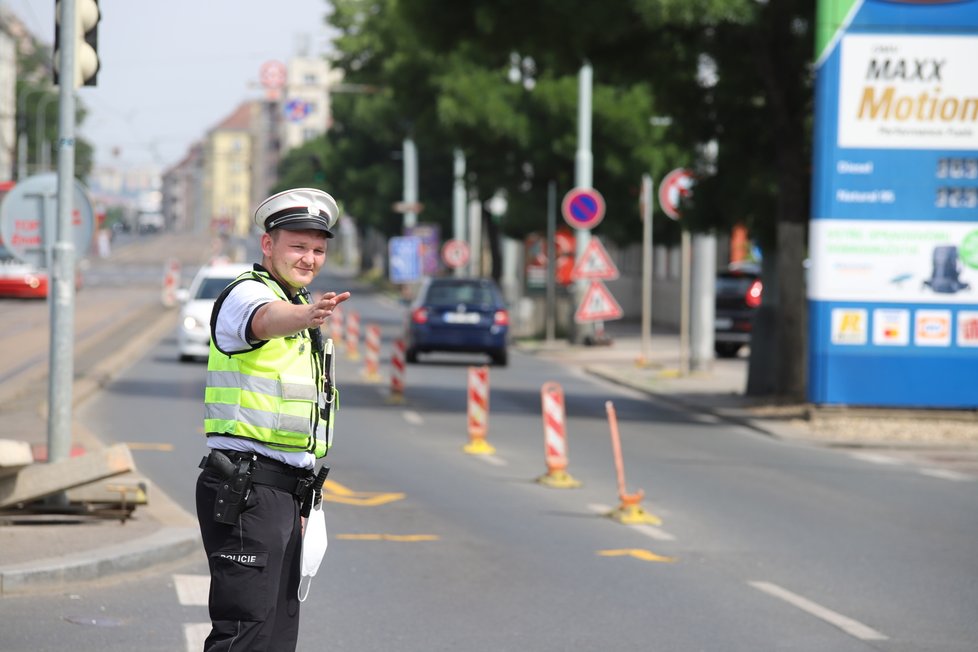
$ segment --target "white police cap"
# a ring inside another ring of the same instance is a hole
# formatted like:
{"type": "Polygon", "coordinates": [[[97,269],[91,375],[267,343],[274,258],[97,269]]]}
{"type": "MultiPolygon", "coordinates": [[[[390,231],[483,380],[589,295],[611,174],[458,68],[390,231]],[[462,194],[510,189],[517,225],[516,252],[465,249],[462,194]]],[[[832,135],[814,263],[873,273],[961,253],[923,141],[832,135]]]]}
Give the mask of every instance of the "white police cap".
{"type": "Polygon", "coordinates": [[[339,214],[338,207],[334,199],[327,193],[317,189],[307,188],[298,188],[280,192],[264,200],[257,208],[255,214],[255,224],[267,231],[277,228],[289,230],[315,230],[324,231],[328,239],[334,237],[333,228],[337,221],[339,214]]]}

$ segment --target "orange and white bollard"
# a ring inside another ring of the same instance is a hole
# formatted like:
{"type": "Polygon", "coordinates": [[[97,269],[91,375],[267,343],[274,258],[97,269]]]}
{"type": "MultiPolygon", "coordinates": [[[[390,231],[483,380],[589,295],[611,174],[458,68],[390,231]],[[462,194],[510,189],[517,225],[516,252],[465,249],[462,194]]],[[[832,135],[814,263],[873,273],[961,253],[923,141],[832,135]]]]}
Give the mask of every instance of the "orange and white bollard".
{"type": "Polygon", "coordinates": [[[365,347],[363,376],[369,382],[379,382],[381,379],[379,372],[379,356],[381,341],[381,331],[380,327],[374,324],[368,324],[365,328],[365,347]]]}
{"type": "Polygon", "coordinates": [[[626,492],[625,476],[616,413],[612,402],[607,400],[605,404],[608,417],[616,468],[620,506],[607,515],[624,524],[645,524],[660,525],[662,521],[658,517],[645,511],[640,504],[645,492],[640,489],[632,495],[626,492]]]}
{"type": "Polygon", "coordinates": [[[485,455],[494,453],[495,449],[486,440],[489,403],[489,366],[468,367],[468,427],[469,441],[462,449],[467,453],[477,455],[485,455]]]}
{"type": "Polygon", "coordinates": [[[350,310],[347,315],[346,320],[346,331],[347,359],[356,361],[360,359],[359,347],[360,327],[360,317],[358,312],[354,310],[350,310]]]}
{"type": "Polygon", "coordinates": [[[341,344],[345,344],[343,336],[343,327],[344,313],[342,305],[337,305],[333,310],[329,318],[329,336],[337,345],[341,344]]]}
{"type": "Polygon", "coordinates": [[[390,394],[387,402],[400,404],[404,403],[405,350],[404,340],[396,339],[393,344],[391,359],[390,394]]]}
{"type": "Polygon", "coordinates": [[[544,449],[547,472],[538,478],[536,482],[555,488],[575,488],[582,485],[566,471],[568,464],[568,449],[566,435],[565,402],[562,388],[557,382],[547,382],[542,386],[541,393],[542,412],[544,431],[544,449]]]}
{"type": "Polygon", "coordinates": [[[179,285],[181,272],[181,268],[179,260],[175,258],[169,258],[165,265],[161,299],[163,306],[169,308],[175,306],[177,302],[176,295],[176,291],[179,285]]]}

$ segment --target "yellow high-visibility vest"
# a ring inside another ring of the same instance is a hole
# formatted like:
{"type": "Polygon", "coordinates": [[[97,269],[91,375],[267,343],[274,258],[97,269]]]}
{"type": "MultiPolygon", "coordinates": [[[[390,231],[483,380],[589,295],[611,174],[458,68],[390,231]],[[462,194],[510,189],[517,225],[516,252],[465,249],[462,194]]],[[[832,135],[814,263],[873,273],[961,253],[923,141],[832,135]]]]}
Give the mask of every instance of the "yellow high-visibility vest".
{"type": "MultiPolygon", "coordinates": [[[[327,420],[332,418],[333,410],[319,409],[335,406],[334,396],[327,398],[324,394],[324,372],[311,344],[308,332],[304,330],[293,336],[268,340],[255,349],[229,355],[218,350],[216,346],[213,320],[206,381],[204,431],[207,436],[225,436],[252,439],[273,449],[290,452],[310,451],[318,458],[325,456],[329,448],[327,420]]],[[[290,301],[284,291],[267,272],[255,270],[241,275],[231,285],[253,278],[266,284],[281,300],[290,301]]],[[[227,290],[218,300],[223,300],[227,290]]]]}

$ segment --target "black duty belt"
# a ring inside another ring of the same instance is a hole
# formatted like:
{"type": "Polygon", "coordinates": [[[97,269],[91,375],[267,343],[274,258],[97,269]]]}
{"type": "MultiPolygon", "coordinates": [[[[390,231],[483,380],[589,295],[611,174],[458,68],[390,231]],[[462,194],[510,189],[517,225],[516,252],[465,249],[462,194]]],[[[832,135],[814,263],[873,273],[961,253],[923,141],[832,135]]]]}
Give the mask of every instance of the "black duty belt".
{"type": "MultiPolygon", "coordinates": [[[[258,454],[238,451],[219,450],[237,465],[244,460],[251,460],[250,476],[253,483],[271,486],[303,498],[314,480],[315,475],[311,470],[299,468],[258,454]]],[[[205,462],[201,461],[204,467],[205,462]]]]}

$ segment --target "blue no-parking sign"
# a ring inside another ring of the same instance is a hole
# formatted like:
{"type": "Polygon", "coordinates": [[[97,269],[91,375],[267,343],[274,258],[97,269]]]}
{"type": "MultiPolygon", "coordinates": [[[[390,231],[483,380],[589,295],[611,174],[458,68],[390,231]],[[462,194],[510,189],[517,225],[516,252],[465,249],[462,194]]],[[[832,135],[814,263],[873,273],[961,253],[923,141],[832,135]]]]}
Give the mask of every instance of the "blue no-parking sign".
{"type": "Polygon", "coordinates": [[[605,203],[603,197],[597,190],[590,188],[574,188],[566,194],[562,202],[562,214],[567,224],[574,228],[587,230],[591,229],[601,222],[605,213],[605,203]]]}

